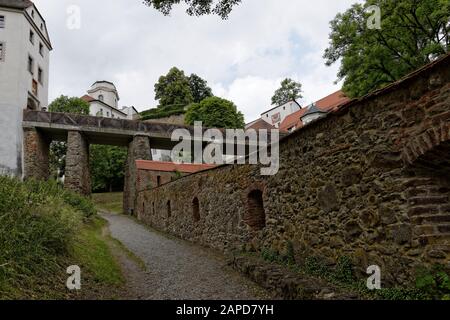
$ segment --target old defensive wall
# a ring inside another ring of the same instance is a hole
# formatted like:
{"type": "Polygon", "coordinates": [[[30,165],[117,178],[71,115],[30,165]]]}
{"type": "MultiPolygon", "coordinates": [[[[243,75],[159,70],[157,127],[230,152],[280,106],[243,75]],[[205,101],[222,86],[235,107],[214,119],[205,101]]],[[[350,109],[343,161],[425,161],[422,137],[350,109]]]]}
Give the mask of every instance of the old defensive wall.
{"type": "Polygon", "coordinates": [[[450,267],[450,57],[446,56],[392,85],[363,98],[351,101],[323,119],[313,123],[282,139],[280,146],[280,172],[273,176],[261,176],[258,165],[227,165],[190,175],[169,183],[139,192],[135,203],[138,218],[150,226],[184,239],[225,252],[237,251],[254,252],[268,250],[281,256],[292,255],[296,263],[302,265],[309,257],[317,257],[329,265],[335,264],[341,256],[349,257],[363,275],[369,265],[379,265],[382,270],[383,280],[392,283],[404,283],[413,279],[415,270],[422,266],[439,264],[450,267]]]}

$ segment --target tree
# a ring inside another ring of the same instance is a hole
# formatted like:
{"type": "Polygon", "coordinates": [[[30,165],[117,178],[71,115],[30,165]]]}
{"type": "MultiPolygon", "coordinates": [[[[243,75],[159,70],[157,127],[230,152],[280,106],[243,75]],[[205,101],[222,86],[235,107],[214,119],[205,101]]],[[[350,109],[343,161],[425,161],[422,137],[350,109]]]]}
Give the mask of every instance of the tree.
{"type": "Polygon", "coordinates": [[[272,98],[272,104],[278,106],[292,100],[300,99],[303,97],[301,93],[302,93],[302,84],[293,80],[289,78],[287,78],[281,82],[281,87],[275,91],[274,95],[272,98]]]}
{"type": "MultiPolygon", "coordinates": [[[[89,114],[89,104],[83,100],[77,97],[70,97],[62,95],[54,100],[48,107],[49,112],[59,112],[79,114],[89,114]]],[[[65,159],[67,151],[67,146],[66,142],[57,141],[53,141],[50,146],[49,163],[50,161],[50,169],[53,175],[57,177],[62,177],[65,173],[65,159]]]]}
{"type": "Polygon", "coordinates": [[[111,192],[115,190],[123,190],[124,180],[124,170],[127,157],[127,150],[124,148],[112,146],[98,145],[92,145],[90,148],[90,169],[92,185],[92,192],[111,192]]]}
{"type": "Polygon", "coordinates": [[[244,128],[245,124],[243,114],[237,110],[237,108],[233,102],[217,97],[209,97],[198,103],[190,104],[186,113],[186,124],[193,125],[195,121],[202,121],[204,127],[225,128],[244,128]]]}
{"type": "Polygon", "coordinates": [[[212,97],[213,95],[211,88],[207,86],[207,81],[206,81],[200,77],[195,74],[191,74],[189,78],[189,82],[191,91],[193,97],[193,101],[194,103],[198,103],[205,99],[209,97],[212,97]]]}
{"type": "Polygon", "coordinates": [[[83,114],[88,115],[90,107],[88,103],[80,98],[76,97],[70,97],[62,95],[54,100],[48,107],[49,112],[59,112],[68,113],[83,114]]]}
{"type": "Polygon", "coordinates": [[[399,79],[405,75],[432,61],[449,50],[450,43],[449,34],[450,0],[400,0],[394,1],[366,0],[364,4],[356,4],[343,13],[339,13],[331,22],[330,45],[326,50],[324,56],[327,66],[341,61],[338,80],[344,79],[343,91],[350,97],[356,97],[364,95],[375,89],[381,88],[399,79]],[[381,12],[381,28],[374,27],[371,22],[375,18],[374,11],[370,10],[372,5],[378,5],[381,12]]]}
{"type": "Polygon", "coordinates": [[[215,1],[211,0],[144,0],[145,4],[158,10],[165,15],[170,14],[173,5],[178,4],[182,1],[188,5],[187,13],[190,15],[193,15],[197,16],[209,14],[215,14],[219,15],[222,19],[226,19],[232,10],[234,6],[238,5],[242,0],[219,0],[215,1]]]}
{"type": "Polygon", "coordinates": [[[158,82],[155,85],[155,99],[159,101],[159,106],[178,105],[187,105],[194,102],[190,86],[189,79],[185,76],[184,72],[175,67],[173,67],[168,73],[167,75],[160,77],[158,82]]]}

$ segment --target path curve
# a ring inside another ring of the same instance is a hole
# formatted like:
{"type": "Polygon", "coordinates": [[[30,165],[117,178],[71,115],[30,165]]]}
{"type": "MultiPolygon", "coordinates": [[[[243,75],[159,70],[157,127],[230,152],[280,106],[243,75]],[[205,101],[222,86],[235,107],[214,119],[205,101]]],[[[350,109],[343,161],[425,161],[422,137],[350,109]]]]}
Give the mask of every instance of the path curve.
{"type": "Polygon", "coordinates": [[[267,299],[267,292],[262,289],[227,266],[223,258],[204,248],[176,239],[171,239],[142,225],[127,216],[103,213],[101,216],[109,222],[109,229],[112,237],[118,240],[145,263],[147,270],[143,270],[129,261],[121,261],[128,284],[131,299],[168,300],[244,300],[267,299]]]}

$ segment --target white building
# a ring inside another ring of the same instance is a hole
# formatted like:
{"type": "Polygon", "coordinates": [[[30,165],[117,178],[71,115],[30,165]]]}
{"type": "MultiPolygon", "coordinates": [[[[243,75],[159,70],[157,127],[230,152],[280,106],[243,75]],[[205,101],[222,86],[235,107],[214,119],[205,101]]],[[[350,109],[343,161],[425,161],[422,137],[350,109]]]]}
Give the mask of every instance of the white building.
{"type": "Polygon", "coordinates": [[[45,21],[34,4],[28,0],[0,0],[0,110],[0,128],[2,132],[0,136],[0,171],[17,175],[21,175],[22,161],[22,110],[27,108],[37,110],[47,107],[48,102],[49,70],[49,55],[52,48],[45,21]]]}
{"type": "Polygon", "coordinates": [[[90,115],[94,116],[103,117],[125,119],[133,120],[138,118],[138,111],[133,107],[126,107],[118,108],[118,103],[120,99],[118,92],[114,84],[108,81],[96,81],[87,92],[88,94],[81,98],[90,104],[90,115]]]}
{"type": "Polygon", "coordinates": [[[284,104],[271,109],[261,114],[261,119],[265,121],[276,128],[279,128],[280,124],[284,121],[285,118],[291,114],[300,110],[301,108],[300,104],[296,100],[292,100],[284,104]]]}

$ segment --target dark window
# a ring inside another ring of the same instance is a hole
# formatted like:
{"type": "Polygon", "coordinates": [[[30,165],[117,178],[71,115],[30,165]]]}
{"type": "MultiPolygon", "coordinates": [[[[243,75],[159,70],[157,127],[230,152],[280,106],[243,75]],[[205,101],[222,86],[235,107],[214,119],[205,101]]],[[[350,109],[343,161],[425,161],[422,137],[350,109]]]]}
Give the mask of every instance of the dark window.
{"type": "Polygon", "coordinates": [[[44,47],[42,43],[40,43],[39,46],[39,52],[42,57],[44,54],[43,55],[44,47]]]}
{"type": "Polygon", "coordinates": [[[104,101],[104,96],[103,95],[99,95],[99,99],[100,101],[104,101]]]}
{"type": "Polygon", "coordinates": [[[43,71],[39,66],[38,71],[38,79],[39,83],[43,84],[43,71]]]}
{"type": "Polygon", "coordinates": [[[0,15],[0,28],[5,28],[5,16],[0,15]]]}
{"type": "Polygon", "coordinates": [[[161,176],[157,176],[157,186],[158,188],[161,184],[161,176]]]}
{"type": "Polygon", "coordinates": [[[193,216],[194,221],[198,222],[200,219],[200,208],[199,201],[197,197],[196,196],[193,200],[192,204],[193,216]]]}
{"type": "Polygon", "coordinates": [[[167,217],[170,218],[171,216],[172,211],[170,210],[172,210],[171,205],[171,201],[169,201],[171,200],[167,201],[167,217]]]}
{"type": "Polygon", "coordinates": [[[248,194],[247,205],[246,215],[244,216],[244,220],[247,225],[253,230],[257,231],[263,229],[265,226],[265,215],[263,201],[263,193],[259,190],[253,190],[248,194]]]}
{"type": "Polygon", "coordinates": [[[32,44],[34,44],[34,32],[31,30],[30,29],[29,39],[32,44]]]}
{"type": "Polygon", "coordinates": [[[0,61],[4,61],[5,59],[5,47],[4,43],[0,43],[0,61]]]}
{"type": "Polygon", "coordinates": [[[30,55],[28,58],[28,71],[32,74],[33,74],[34,64],[34,60],[30,55]]]}

